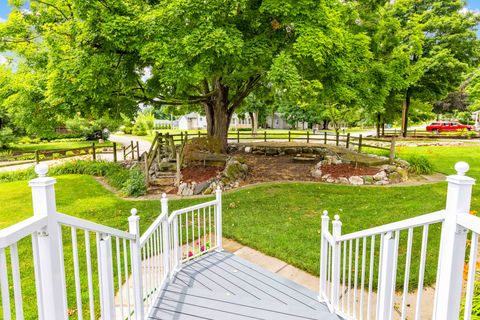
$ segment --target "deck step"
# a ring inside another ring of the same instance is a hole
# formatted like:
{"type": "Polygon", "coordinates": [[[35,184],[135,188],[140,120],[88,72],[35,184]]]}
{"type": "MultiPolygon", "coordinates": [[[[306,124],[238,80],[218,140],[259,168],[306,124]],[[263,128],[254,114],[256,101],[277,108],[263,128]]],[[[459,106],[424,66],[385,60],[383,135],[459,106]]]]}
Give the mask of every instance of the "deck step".
{"type": "Polygon", "coordinates": [[[239,257],[227,252],[212,252],[184,264],[171,282],[164,289],[150,315],[150,319],[204,319],[225,320],[261,319],[272,320],[282,319],[289,320],[341,320],[338,316],[329,312],[327,307],[318,300],[316,293],[276,274],[263,269],[239,257]]]}
{"type": "Polygon", "coordinates": [[[256,319],[295,320],[339,320],[341,319],[325,310],[313,310],[304,308],[285,305],[278,303],[267,303],[253,299],[248,296],[219,296],[205,290],[187,290],[177,287],[172,289],[169,285],[162,293],[158,305],[152,310],[149,319],[208,319],[221,320],[225,319],[234,320],[256,319]]]}

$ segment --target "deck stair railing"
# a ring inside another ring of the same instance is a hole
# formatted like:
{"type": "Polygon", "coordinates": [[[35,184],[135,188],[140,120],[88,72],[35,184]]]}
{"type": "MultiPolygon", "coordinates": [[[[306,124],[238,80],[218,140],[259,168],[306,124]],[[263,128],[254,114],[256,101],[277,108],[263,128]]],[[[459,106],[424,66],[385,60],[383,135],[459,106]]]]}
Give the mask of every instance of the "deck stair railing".
{"type": "Polygon", "coordinates": [[[57,212],[54,186],[57,180],[46,176],[48,169],[47,164],[38,164],[35,169],[38,178],[31,180],[33,207],[34,216],[0,231],[0,319],[28,319],[37,318],[41,320],[80,319],[129,319],[142,320],[147,318],[161,290],[184,262],[212,250],[222,250],[221,207],[221,191],[217,190],[215,200],[191,207],[175,211],[169,216],[167,197],[163,195],[161,201],[161,213],[144,233],[140,233],[140,219],[135,208],[128,219],[129,231],[123,231],[57,212]]]}
{"type": "Polygon", "coordinates": [[[471,193],[475,180],[465,175],[469,168],[467,163],[459,162],[455,167],[457,174],[447,177],[448,187],[446,206],[444,210],[381,226],[349,234],[342,235],[340,217],[336,215],[330,231],[328,214],[325,210],[322,221],[319,298],[326,302],[331,311],[347,319],[423,319],[424,310],[433,315],[431,319],[471,319],[473,294],[475,287],[476,261],[478,253],[478,235],[480,231],[480,219],[470,214],[471,193]],[[435,287],[435,299],[433,305],[429,304],[423,295],[427,267],[436,271],[435,287]],[[437,254],[427,247],[429,241],[440,242],[437,262],[427,258],[437,254]],[[435,239],[428,231],[436,228],[441,231],[440,239],[435,239]],[[418,275],[416,293],[410,285],[414,273],[418,275]],[[466,259],[467,237],[470,233],[470,249],[466,259]],[[468,277],[464,280],[464,265],[468,265],[468,277]],[[419,259],[419,266],[414,268],[411,259],[419,259]],[[397,274],[402,274],[404,279],[402,283],[397,282],[397,274]],[[409,305],[414,306],[413,310],[406,310],[409,305]],[[400,242],[403,249],[399,250],[400,242]],[[462,313],[460,307],[464,305],[462,313]]]}

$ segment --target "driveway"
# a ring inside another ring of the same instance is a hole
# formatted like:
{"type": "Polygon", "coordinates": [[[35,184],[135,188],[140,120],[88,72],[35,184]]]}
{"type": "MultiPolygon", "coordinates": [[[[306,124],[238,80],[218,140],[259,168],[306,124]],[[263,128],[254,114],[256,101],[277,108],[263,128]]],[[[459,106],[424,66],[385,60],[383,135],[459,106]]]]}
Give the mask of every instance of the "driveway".
{"type": "Polygon", "coordinates": [[[110,135],[109,140],[116,143],[125,146],[131,145],[132,140],[135,145],[138,142],[139,147],[140,155],[144,153],[149,151],[152,144],[148,141],[145,140],[138,137],[121,135],[112,135],[114,134],[110,135]]]}

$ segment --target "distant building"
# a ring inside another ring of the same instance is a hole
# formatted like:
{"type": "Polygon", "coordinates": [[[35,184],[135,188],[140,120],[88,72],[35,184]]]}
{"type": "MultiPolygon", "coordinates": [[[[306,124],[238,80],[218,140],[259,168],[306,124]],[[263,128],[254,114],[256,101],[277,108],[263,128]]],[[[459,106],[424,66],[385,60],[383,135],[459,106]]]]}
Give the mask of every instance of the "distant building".
{"type": "Polygon", "coordinates": [[[275,112],[273,116],[273,124],[272,121],[272,117],[271,115],[267,116],[266,120],[266,124],[267,128],[278,129],[308,129],[309,125],[307,122],[297,122],[295,126],[291,126],[287,121],[284,114],[275,112]]]}
{"type": "Polygon", "coordinates": [[[182,116],[178,119],[178,129],[183,130],[202,130],[207,128],[207,122],[206,117],[199,114],[200,113],[193,112],[182,116]]]}
{"type": "Polygon", "coordinates": [[[472,113],[473,120],[475,121],[475,128],[476,130],[480,130],[480,110],[477,111],[472,113]]]}

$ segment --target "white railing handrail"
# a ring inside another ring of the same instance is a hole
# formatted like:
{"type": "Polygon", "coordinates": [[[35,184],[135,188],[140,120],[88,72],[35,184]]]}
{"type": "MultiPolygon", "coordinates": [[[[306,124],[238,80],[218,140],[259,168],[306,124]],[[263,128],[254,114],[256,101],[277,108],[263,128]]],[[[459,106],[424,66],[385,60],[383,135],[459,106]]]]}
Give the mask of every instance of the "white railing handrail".
{"type": "Polygon", "coordinates": [[[166,220],[168,217],[168,212],[165,212],[163,213],[155,219],[155,220],[149,227],[142,235],[140,238],[140,247],[143,247],[145,243],[155,230],[159,228],[162,222],[166,220]]]}
{"type": "Polygon", "coordinates": [[[400,230],[404,230],[410,228],[431,224],[443,221],[446,213],[444,209],[439,211],[435,212],[400,221],[364,230],[343,235],[334,239],[337,241],[345,241],[372,236],[400,230]]]}
{"type": "Polygon", "coordinates": [[[461,226],[478,234],[480,234],[480,218],[470,214],[462,213],[464,214],[458,214],[456,218],[457,220],[457,224],[461,225],[461,226]]]}
{"type": "Polygon", "coordinates": [[[177,216],[195,210],[206,208],[213,205],[215,205],[219,202],[217,200],[213,200],[211,201],[199,204],[185,208],[179,209],[172,212],[169,218],[169,223],[171,223],[174,219],[177,216]]]}
{"type": "Polygon", "coordinates": [[[48,218],[46,217],[33,216],[18,223],[8,227],[0,230],[0,248],[5,248],[13,244],[37,231],[41,229],[46,226],[48,218]]]}
{"type": "Polygon", "coordinates": [[[331,233],[327,230],[326,231],[323,236],[328,243],[332,245],[334,245],[336,240],[331,233]]]}
{"type": "Polygon", "coordinates": [[[68,215],[61,213],[57,213],[58,223],[69,226],[79,228],[93,232],[102,233],[120,238],[134,241],[136,240],[136,236],[128,232],[117,229],[92,222],[79,218],[68,215]]]}

